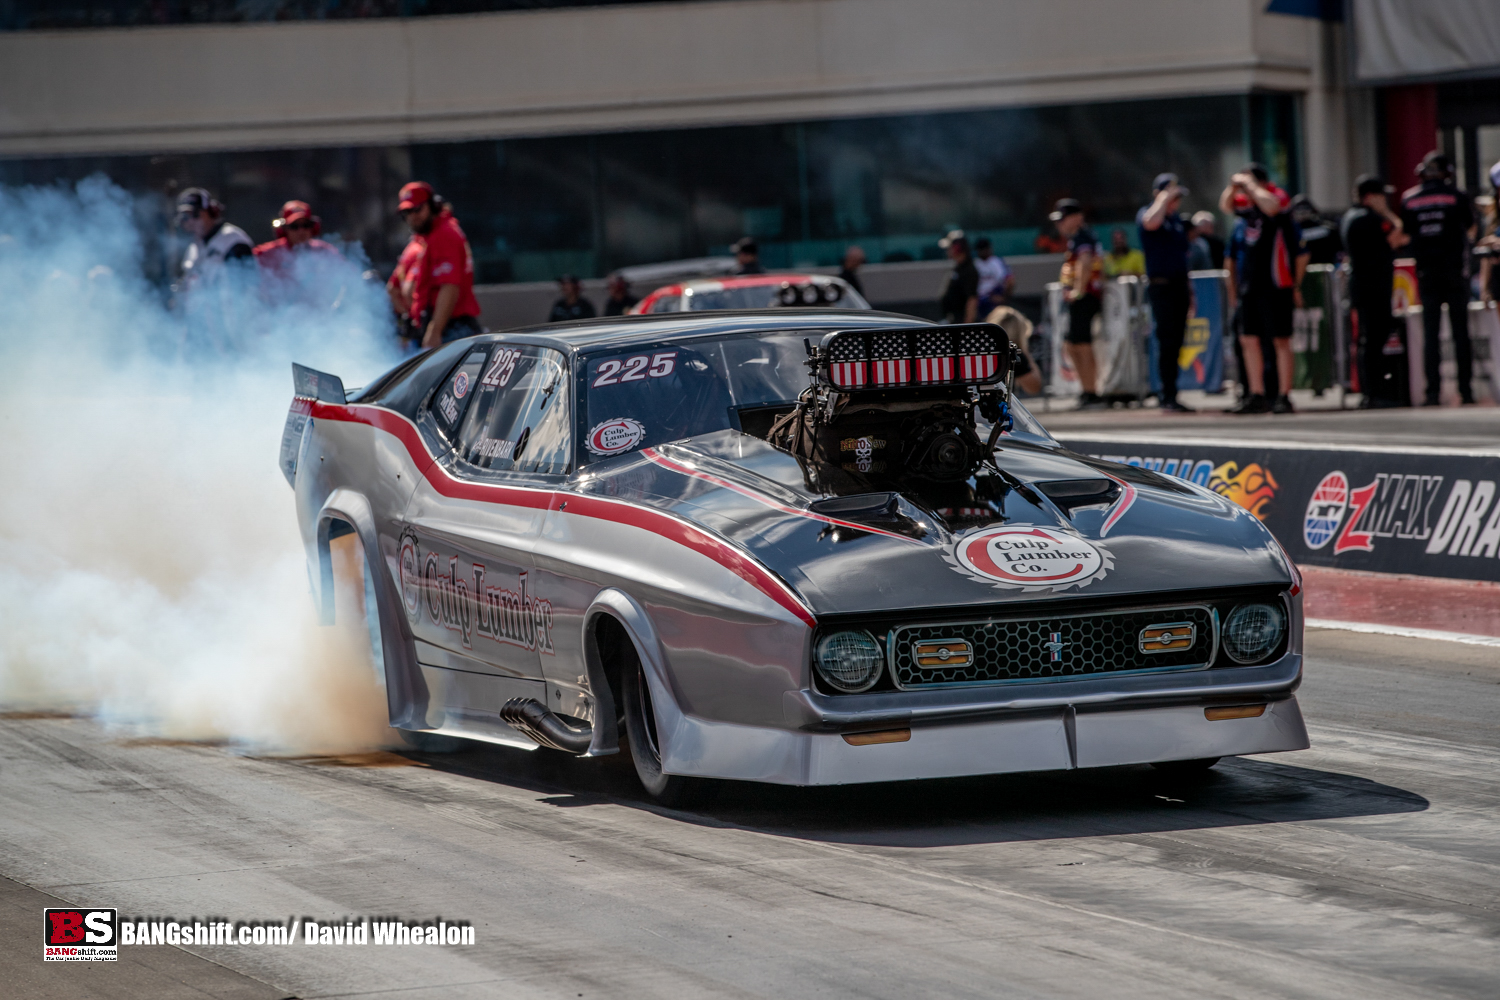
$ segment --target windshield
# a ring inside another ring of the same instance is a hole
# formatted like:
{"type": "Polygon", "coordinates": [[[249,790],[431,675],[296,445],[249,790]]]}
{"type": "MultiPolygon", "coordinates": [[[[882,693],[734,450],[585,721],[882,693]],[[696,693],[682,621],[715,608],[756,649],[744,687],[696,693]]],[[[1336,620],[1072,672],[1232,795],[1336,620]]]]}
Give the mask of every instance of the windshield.
{"type": "MultiPolygon", "coordinates": [[[[791,406],[809,384],[805,339],[820,340],[824,330],[802,330],[790,332],[750,333],[675,342],[587,356],[581,366],[583,387],[579,424],[584,446],[579,458],[581,465],[671,441],[739,427],[740,412],[774,405],[791,406]]],[[[1014,404],[1015,425],[1008,437],[1056,447],[1056,443],[1021,403],[1014,404]]]]}

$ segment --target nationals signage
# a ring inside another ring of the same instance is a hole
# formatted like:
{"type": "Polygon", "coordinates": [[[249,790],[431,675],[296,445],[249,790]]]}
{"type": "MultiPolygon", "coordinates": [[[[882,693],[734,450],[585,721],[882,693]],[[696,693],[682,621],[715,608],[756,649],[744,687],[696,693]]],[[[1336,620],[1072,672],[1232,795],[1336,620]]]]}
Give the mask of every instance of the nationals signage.
{"type": "Polygon", "coordinates": [[[1063,443],[1074,451],[1187,479],[1239,503],[1260,517],[1296,562],[1355,570],[1500,581],[1500,454],[1446,449],[1412,450],[1350,450],[1237,442],[1143,440],[1068,438],[1063,443]]]}

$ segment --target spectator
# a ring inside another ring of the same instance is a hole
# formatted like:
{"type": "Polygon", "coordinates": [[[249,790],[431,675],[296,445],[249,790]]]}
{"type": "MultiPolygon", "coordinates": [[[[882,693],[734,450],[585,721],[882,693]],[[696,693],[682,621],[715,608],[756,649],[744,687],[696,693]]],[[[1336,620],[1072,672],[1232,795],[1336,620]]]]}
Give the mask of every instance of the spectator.
{"type": "Polygon", "coordinates": [[[1188,277],[1188,259],[1189,243],[1186,222],[1178,212],[1182,199],[1188,192],[1173,173],[1161,173],[1155,179],[1153,185],[1155,196],[1151,204],[1138,210],[1137,222],[1148,281],[1148,289],[1158,350],[1158,374],[1161,387],[1159,406],[1163,412],[1189,413],[1194,411],[1177,400],[1177,385],[1180,368],[1179,360],[1192,300],[1192,293],[1188,277]]]}
{"type": "Polygon", "coordinates": [[[1424,406],[1439,406],[1441,347],[1439,340],[1442,306],[1448,306],[1459,393],[1463,404],[1473,404],[1472,374],[1473,362],[1468,327],[1469,286],[1464,274],[1465,254],[1475,221],[1469,196],[1453,185],[1453,163],[1443,152],[1430,152],[1416,168],[1420,183],[1404,192],[1402,218],[1416,264],[1419,296],[1423,307],[1425,390],[1424,406]]]}
{"type": "Polygon", "coordinates": [[[192,238],[182,261],[182,286],[186,289],[218,280],[228,262],[253,258],[253,241],[242,229],[223,220],[224,206],[205,189],[194,187],[182,191],[176,202],[176,218],[178,226],[192,238]]]}
{"type": "Polygon", "coordinates": [[[640,299],[631,295],[628,283],[622,275],[616,273],[610,275],[607,282],[608,297],[604,309],[604,316],[617,316],[626,314],[640,299]]]}
{"type": "Polygon", "coordinates": [[[296,280],[299,276],[293,274],[293,262],[312,258],[308,255],[338,257],[338,251],[330,244],[315,237],[321,234],[321,220],[313,214],[309,204],[293,199],[283,205],[279,216],[272,221],[272,228],[277,238],[254,247],[253,254],[266,275],[283,280],[296,280]]]}
{"type": "Polygon", "coordinates": [[[1015,370],[1014,384],[1025,392],[1035,395],[1042,393],[1042,380],[1029,352],[1029,344],[1034,327],[1030,320],[1011,306],[1001,305],[991,310],[986,316],[985,321],[1002,328],[1011,342],[1019,348],[1020,354],[1015,370]]]}
{"type": "Polygon", "coordinates": [[[1386,181],[1368,173],[1357,178],[1354,204],[1343,217],[1340,228],[1343,245],[1348,249],[1351,272],[1350,300],[1357,317],[1360,349],[1358,359],[1363,408],[1383,408],[1400,404],[1400,369],[1405,363],[1404,337],[1393,338],[1392,299],[1395,249],[1407,242],[1402,221],[1388,205],[1386,181]]]}
{"type": "Polygon", "coordinates": [[[483,332],[478,320],[480,312],[473,290],[473,260],[470,246],[449,205],[426,182],[411,182],[401,188],[398,209],[414,235],[422,237],[422,250],[416,261],[412,297],[411,313],[421,334],[420,347],[428,349],[483,332]]]}
{"type": "Polygon", "coordinates": [[[418,347],[423,332],[418,324],[419,317],[413,312],[415,285],[418,269],[425,245],[421,236],[413,233],[402,252],[386,286],[392,308],[397,320],[397,328],[403,354],[418,347]]]}
{"type": "Polygon", "coordinates": [[[1224,260],[1224,243],[1215,234],[1216,220],[1214,214],[1203,209],[1192,216],[1192,240],[1189,253],[1189,271],[1222,269],[1224,260]]]}
{"type": "Polygon", "coordinates": [[[1293,197],[1290,210],[1292,218],[1301,232],[1308,254],[1310,264],[1335,264],[1343,248],[1338,225],[1324,218],[1306,193],[1293,197]]]}
{"type": "Polygon", "coordinates": [[[1112,244],[1110,252],[1104,256],[1103,266],[1105,277],[1117,277],[1127,275],[1144,275],[1146,271],[1146,261],[1142,252],[1131,247],[1125,229],[1116,227],[1111,233],[1112,244]]]}
{"type": "Polygon", "coordinates": [[[1097,394],[1097,367],[1092,344],[1093,321],[1102,311],[1102,266],[1099,242],[1086,224],[1082,206],[1074,198],[1059,199],[1049,218],[1067,240],[1067,250],[1060,274],[1069,313],[1069,326],[1065,351],[1078,377],[1081,389],[1079,409],[1103,408],[1105,401],[1097,394]]]}
{"type": "Polygon", "coordinates": [[[582,297],[581,283],[577,277],[571,274],[564,274],[557,281],[563,296],[553,304],[548,319],[548,323],[594,318],[597,313],[592,303],[582,297]]]}
{"type": "Polygon", "coordinates": [[[939,245],[947,254],[954,266],[947,276],[938,305],[947,323],[972,323],[977,319],[979,303],[979,273],[970,252],[967,239],[963,231],[955,229],[949,232],[939,241],[939,245]]]}
{"type": "Polygon", "coordinates": [[[994,254],[991,240],[987,237],[981,237],[974,243],[975,265],[979,275],[978,295],[979,299],[979,311],[987,314],[1007,301],[1013,289],[1014,279],[1008,266],[1002,258],[994,254]]]}
{"type": "Polygon", "coordinates": [[[1253,163],[1232,176],[1219,201],[1222,209],[1239,217],[1226,254],[1226,266],[1229,271],[1229,305],[1237,309],[1247,397],[1231,413],[1293,413],[1289,396],[1295,363],[1291,345],[1294,309],[1301,305],[1300,283],[1307,264],[1299,233],[1288,211],[1291,199],[1271,181],[1265,167],[1253,163]]]}
{"type": "Polygon", "coordinates": [[[866,261],[865,252],[859,246],[851,246],[845,251],[839,277],[863,297],[864,291],[858,272],[860,268],[866,261]]]}
{"type": "Polygon", "coordinates": [[[736,258],[735,274],[746,275],[762,274],[766,272],[760,262],[758,243],[753,237],[745,236],[732,245],[730,249],[736,258]]]}
{"type": "MultiPolygon", "coordinates": [[[[1480,214],[1479,237],[1474,248],[1474,256],[1479,266],[1478,281],[1480,300],[1488,307],[1492,306],[1497,297],[1497,290],[1500,286],[1500,267],[1496,267],[1496,257],[1500,252],[1500,233],[1497,229],[1496,199],[1492,196],[1481,196],[1474,199],[1476,211],[1480,214]]],[[[1496,164],[1496,170],[1500,170],[1500,164],[1496,164]]]]}
{"type": "Polygon", "coordinates": [[[1063,253],[1067,251],[1067,239],[1051,224],[1040,231],[1034,241],[1034,248],[1038,254],[1063,253]]]}

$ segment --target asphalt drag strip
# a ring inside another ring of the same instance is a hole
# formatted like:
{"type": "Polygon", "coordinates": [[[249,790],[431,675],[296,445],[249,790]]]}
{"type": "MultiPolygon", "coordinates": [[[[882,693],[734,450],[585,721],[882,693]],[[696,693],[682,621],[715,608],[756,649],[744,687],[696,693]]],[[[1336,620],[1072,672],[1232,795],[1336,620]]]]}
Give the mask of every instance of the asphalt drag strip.
{"type": "MultiPolygon", "coordinates": [[[[1170,779],[1149,766],[816,790],[737,785],[694,812],[665,811],[642,800],[624,756],[586,761],[486,746],[451,755],[384,754],[290,760],[246,758],[230,748],[120,740],[86,719],[0,719],[0,874],[72,903],[112,907],[144,919],[353,920],[363,916],[473,923],[475,946],[264,946],[122,947],[122,963],[87,970],[93,981],[127,972],[127,956],[203,970],[199,996],[273,995],[217,993],[209,978],[232,972],[295,997],[1105,997],[1493,997],[1500,972],[1500,734],[1500,670],[1493,648],[1314,628],[1301,698],[1314,741],[1311,751],[1227,760],[1199,779],[1170,779]]],[[[36,997],[78,997],[66,970],[42,963],[35,901],[0,907],[8,948],[4,978],[36,997]]]]}

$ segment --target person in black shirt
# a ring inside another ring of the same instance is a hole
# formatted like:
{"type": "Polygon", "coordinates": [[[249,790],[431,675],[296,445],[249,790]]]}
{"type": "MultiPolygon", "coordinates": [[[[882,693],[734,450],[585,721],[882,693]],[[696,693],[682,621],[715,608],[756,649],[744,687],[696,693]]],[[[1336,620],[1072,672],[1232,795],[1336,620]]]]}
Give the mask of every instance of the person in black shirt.
{"type": "Polygon", "coordinates": [[[608,280],[607,287],[609,295],[604,308],[604,316],[617,316],[626,314],[640,299],[630,294],[629,286],[625,279],[619,274],[612,274],[608,280]]]}
{"type": "Polygon", "coordinates": [[[1442,304],[1448,305],[1460,396],[1464,404],[1472,404],[1472,350],[1468,329],[1469,287],[1464,273],[1465,255],[1474,217],[1470,198],[1453,184],[1453,162],[1445,155],[1436,151],[1429,153],[1416,169],[1421,182],[1404,192],[1402,217],[1416,263],[1419,296],[1423,306],[1425,389],[1424,405],[1439,405],[1441,347],[1439,340],[1442,304]]]}
{"type": "Polygon", "coordinates": [[[978,295],[979,275],[971,254],[966,236],[962,230],[951,230],[938,244],[946,251],[954,266],[947,276],[939,301],[939,305],[947,323],[971,323],[976,321],[979,302],[978,295]]]}
{"type": "Polygon", "coordinates": [[[758,243],[753,237],[748,236],[741,238],[729,248],[736,258],[735,274],[745,275],[764,274],[766,269],[760,264],[758,243]]]}
{"type": "Polygon", "coordinates": [[[1301,232],[1310,264],[1335,264],[1339,253],[1343,249],[1337,224],[1323,217],[1316,206],[1306,194],[1299,194],[1292,199],[1290,213],[1301,232]]]}
{"type": "Polygon", "coordinates": [[[1402,221],[1389,207],[1384,180],[1368,173],[1357,179],[1354,205],[1344,214],[1340,227],[1342,241],[1348,252],[1351,271],[1351,302],[1358,318],[1360,384],[1364,407],[1381,408],[1400,405],[1402,380],[1399,372],[1405,361],[1404,337],[1393,337],[1391,303],[1394,274],[1394,249],[1407,243],[1402,221]]]}
{"type": "Polygon", "coordinates": [[[1161,384],[1160,409],[1165,412],[1189,413],[1194,411],[1177,400],[1177,382],[1180,369],[1179,359],[1192,298],[1188,275],[1189,240],[1186,222],[1178,212],[1182,199],[1188,193],[1173,173],[1161,173],[1153,183],[1154,201],[1137,212],[1139,237],[1146,264],[1149,296],[1158,347],[1158,373],[1161,384]]]}
{"type": "Polygon", "coordinates": [[[861,280],[858,275],[858,270],[866,261],[866,255],[862,248],[855,246],[851,246],[846,250],[839,276],[842,280],[863,297],[864,291],[861,280]]]}
{"type": "Polygon", "coordinates": [[[565,274],[557,280],[563,296],[555,302],[548,317],[548,322],[560,322],[596,317],[596,310],[592,303],[581,297],[581,284],[575,275],[565,274]]]}

